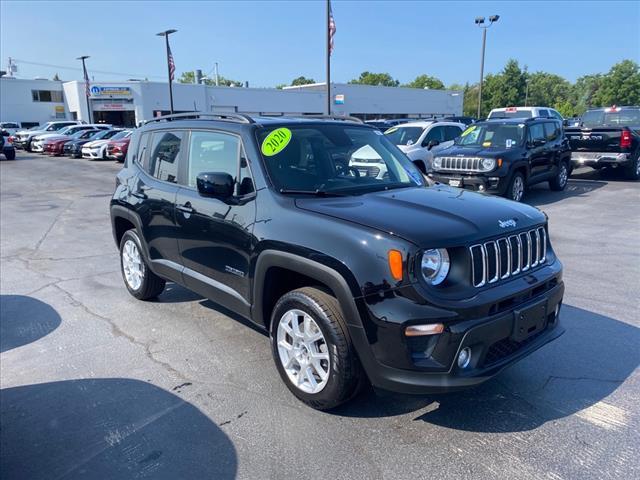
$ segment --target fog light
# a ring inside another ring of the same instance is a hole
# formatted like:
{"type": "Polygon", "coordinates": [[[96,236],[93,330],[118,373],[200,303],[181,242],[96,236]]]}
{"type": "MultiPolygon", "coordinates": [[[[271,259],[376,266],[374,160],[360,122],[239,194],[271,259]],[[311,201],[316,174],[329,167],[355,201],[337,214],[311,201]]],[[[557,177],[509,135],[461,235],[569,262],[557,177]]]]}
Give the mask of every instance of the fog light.
{"type": "Polygon", "coordinates": [[[485,189],[484,185],[479,185],[479,191],[484,191],[485,189]]]}
{"type": "Polygon", "coordinates": [[[558,319],[560,309],[561,305],[559,302],[555,308],[554,314],[554,318],[557,319],[558,319]]]}
{"type": "Polygon", "coordinates": [[[418,325],[410,326],[406,327],[405,331],[405,335],[409,337],[435,335],[442,333],[444,330],[444,324],[427,324],[425,325],[418,325]]]}
{"type": "Polygon", "coordinates": [[[458,360],[457,361],[458,367],[462,369],[467,367],[469,365],[471,358],[471,352],[470,348],[466,347],[465,348],[461,350],[458,356],[458,360]]]}

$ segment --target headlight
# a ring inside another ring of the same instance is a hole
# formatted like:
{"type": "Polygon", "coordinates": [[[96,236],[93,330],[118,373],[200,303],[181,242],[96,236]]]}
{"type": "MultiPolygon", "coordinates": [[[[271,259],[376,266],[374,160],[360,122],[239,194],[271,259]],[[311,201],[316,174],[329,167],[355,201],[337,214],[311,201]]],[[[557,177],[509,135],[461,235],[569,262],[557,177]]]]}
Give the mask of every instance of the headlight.
{"type": "Polygon", "coordinates": [[[424,252],[421,261],[421,270],[424,280],[431,285],[438,285],[444,281],[449,271],[450,265],[449,255],[446,249],[431,249],[424,252]]]}
{"type": "Polygon", "coordinates": [[[440,169],[441,167],[442,162],[440,157],[435,157],[433,160],[432,165],[434,169],[440,169]]]}
{"type": "Polygon", "coordinates": [[[484,171],[490,171],[494,169],[496,164],[496,160],[492,158],[483,158],[481,163],[484,171]]]}

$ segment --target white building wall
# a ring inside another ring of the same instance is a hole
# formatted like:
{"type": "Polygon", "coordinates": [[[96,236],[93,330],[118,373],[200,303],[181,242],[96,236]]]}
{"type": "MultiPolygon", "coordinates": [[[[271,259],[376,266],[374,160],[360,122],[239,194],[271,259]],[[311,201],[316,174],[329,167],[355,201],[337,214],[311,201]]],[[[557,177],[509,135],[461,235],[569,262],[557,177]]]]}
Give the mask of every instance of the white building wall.
{"type": "Polygon", "coordinates": [[[21,79],[2,76],[0,80],[0,121],[10,121],[36,123],[42,124],[54,120],[62,120],[70,118],[68,108],[63,98],[63,102],[33,102],[32,90],[63,91],[63,85],[61,81],[21,79]]]}

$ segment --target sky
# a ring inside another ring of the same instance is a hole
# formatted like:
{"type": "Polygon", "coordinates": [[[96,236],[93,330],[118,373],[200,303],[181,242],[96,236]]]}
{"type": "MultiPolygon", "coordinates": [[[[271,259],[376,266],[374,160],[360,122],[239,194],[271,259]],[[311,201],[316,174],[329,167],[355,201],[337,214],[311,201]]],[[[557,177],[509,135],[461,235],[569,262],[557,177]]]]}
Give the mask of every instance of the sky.
{"type": "MultiPolygon", "coordinates": [[[[325,78],[325,4],[324,0],[292,1],[110,1],[32,2],[12,0],[0,0],[0,53],[2,69],[6,69],[8,57],[17,59],[19,77],[28,78],[58,76],[64,80],[81,79],[79,55],[90,55],[87,64],[90,76],[99,81],[139,78],[166,82],[167,72],[163,39],[154,34],[170,28],[179,30],[170,37],[177,74],[199,68],[206,74],[213,74],[214,63],[218,61],[220,74],[231,79],[249,82],[251,87],[272,87],[302,75],[323,82],[325,78]]],[[[332,65],[332,82],[348,82],[364,71],[387,72],[405,84],[422,73],[439,77],[446,85],[478,81],[482,32],[474,23],[475,17],[497,14],[501,17],[487,32],[485,73],[498,73],[510,57],[533,72],[541,70],[560,75],[573,82],[582,75],[607,72],[613,64],[624,59],[640,60],[640,1],[437,2],[433,1],[334,1],[332,7],[337,29],[332,65]]]]}

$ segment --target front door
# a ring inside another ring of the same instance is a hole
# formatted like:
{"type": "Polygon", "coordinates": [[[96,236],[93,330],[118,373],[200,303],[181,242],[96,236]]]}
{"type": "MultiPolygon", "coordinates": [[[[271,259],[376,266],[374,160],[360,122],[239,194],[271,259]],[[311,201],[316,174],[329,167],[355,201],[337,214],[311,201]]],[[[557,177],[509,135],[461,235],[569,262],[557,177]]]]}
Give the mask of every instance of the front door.
{"type": "Polygon", "coordinates": [[[183,180],[176,199],[176,220],[180,230],[179,247],[182,259],[184,283],[191,289],[232,310],[249,314],[250,302],[250,286],[249,281],[250,257],[254,246],[253,229],[256,213],[253,183],[244,155],[240,138],[232,134],[210,131],[192,131],[189,140],[188,160],[182,176],[183,180]],[[196,189],[196,177],[203,172],[219,172],[231,174],[235,181],[235,194],[231,199],[225,200],[201,196],[196,189]]]}
{"type": "Polygon", "coordinates": [[[549,162],[548,157],[549,151],[549,147],[546,143],[545,131],[542,122],[529,124],[528,143],[530,168],[530,183],[533,183],[546,174],[549,162]],[[534,142],[541,142],[537,146],[534,142]]]}

